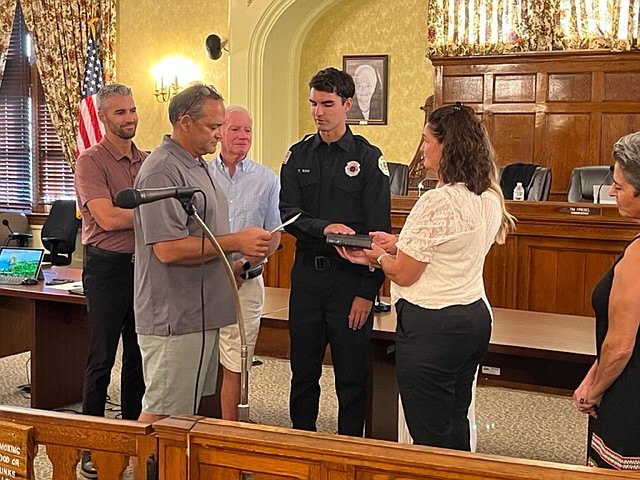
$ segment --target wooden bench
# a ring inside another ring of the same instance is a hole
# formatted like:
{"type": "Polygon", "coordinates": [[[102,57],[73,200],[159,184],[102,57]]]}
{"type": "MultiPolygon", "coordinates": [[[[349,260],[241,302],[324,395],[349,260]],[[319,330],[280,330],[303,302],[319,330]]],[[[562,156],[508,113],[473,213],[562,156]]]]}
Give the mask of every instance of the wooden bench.
{"type": "Polygon", "coordinates": [[[333,435],[191,417],[173,418],[154,423],[158,440],[161,461],[160,480],[194,479],[327,480],[416,480],[420,479],[441,480],[459,479],[466,480],[524,480],[533,479],[558,480],[635,479],[638,475],[627,472],[615,472],[592,468],[455,451],[333,435]]]}
{"type": "MultiPolygon", "coordinates": [[[[576,388],[594,361],[595,355],[595,320],[591,317],[495,308],[494,313],[494,324],[488,352],[481,364],[480,381],[486,384],[501,385],[564,394],[568,394],[576,388]]],[[[394,342],[396,322],[395,311],[387,313],[376,313],[374,317],[374,331],[372,341],[369,386],[369,406],[367,414],[366,435],[372,438],[395,440],[397,436],[397,386],[395,372],[394,342]]],[[[255,354],[289,359],[288,312],[289,289],[266,287],[265,304],[259,337],[255,354]]]]}
{"type": "MultiPolygon", "coordinates": [[[[53,480],[77,479],[76,467],[80,459],[80,451],[89,449],[92,453],[92,459],[99,474],[100,480],[121,480],[124,471],[129,464],[129,457],[137,457],[143,466],[151,453],[157,457],[157,446],[153,425],[134,421],[111,419],[17,407],[0,406],[0,422],[16,426],[31,427],[32,444],[45,446],[47,455],[53,466],[53,480]]],[[[10,445],[11,440],[0,437],[1,443],[10,445]]],[[[146,473],[142,467],[140,479],[146,479],[146,473]]],[[[25,476],[16,478],[33,478],[25,476]]]]}

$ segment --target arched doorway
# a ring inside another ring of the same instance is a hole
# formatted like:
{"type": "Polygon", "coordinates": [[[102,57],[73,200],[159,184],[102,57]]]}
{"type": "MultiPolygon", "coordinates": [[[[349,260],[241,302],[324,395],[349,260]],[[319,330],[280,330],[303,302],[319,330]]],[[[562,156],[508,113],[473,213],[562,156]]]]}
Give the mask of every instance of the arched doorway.
{"type": "Polygon", "coordinates": [[[263,6],[263,0],[257,0],[248,6],[246,0],[230,0],[230,45],[228,87],[230,103],[237,103],[247,106],[254,116],[255,129],[253,145],[253,157],[276,170],[288,146],[298,138],[298,106],[300,95],[298,82],[300,55],[303,43],[310,29],[338,0],[275,0],[263,6]]]}

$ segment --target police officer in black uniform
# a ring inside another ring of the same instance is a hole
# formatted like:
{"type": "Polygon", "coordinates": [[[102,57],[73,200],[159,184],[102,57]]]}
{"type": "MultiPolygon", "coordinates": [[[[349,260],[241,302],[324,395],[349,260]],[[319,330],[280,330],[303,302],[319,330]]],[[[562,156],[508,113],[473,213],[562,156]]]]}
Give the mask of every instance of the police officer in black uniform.
{"type": "Polygon", "coordinates": [[[350,75],[333,67],[318,72],[309,83],[311,112],[318,130],[290,148],[285,157],[281,171],[280,209],[283,222],[301,212],[301,217],[285,229],[297,238],[295,261],[291,275],[291,292],[289,308],[292,377],[290,399],[290,414],[294,428],[315,431],[319,405],[321,367],[327,344],[331,349],[339,407],[338,434],[362,436],[366,409],[367,356],[373,321],[373,301],[384,279],[383,272],[342,260],[334,248],[326,244],[326,234],[367,234],[371,231],[390,231],[390,196],[388,170],[380,150],[361,136],[353,135],[346,123],[346,115],[352,104],[355,87],[350,75]]]}

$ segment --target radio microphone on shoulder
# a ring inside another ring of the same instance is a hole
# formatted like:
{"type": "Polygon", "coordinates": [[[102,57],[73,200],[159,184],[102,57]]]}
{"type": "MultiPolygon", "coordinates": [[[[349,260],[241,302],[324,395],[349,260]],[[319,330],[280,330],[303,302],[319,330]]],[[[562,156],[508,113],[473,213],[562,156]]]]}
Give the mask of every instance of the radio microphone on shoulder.
{"type": "Polygon", "coordinates": [[[190,200],[196,192],[203,192],[197,187],[174,186],[172,187],[142,189],[128,188],[117,193],[114,202],[118,207],[126,209],[132,209],[138,207],[139,205],[149,203],[168,198],[175,198],[182,202],[190,200]]]}

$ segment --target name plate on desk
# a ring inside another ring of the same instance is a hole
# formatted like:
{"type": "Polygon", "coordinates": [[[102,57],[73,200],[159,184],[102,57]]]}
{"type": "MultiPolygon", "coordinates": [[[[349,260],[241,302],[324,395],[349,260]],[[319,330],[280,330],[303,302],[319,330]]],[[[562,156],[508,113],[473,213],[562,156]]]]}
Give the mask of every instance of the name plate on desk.
{"type": "Polygon", "coordinates": [[[595,207],[588,207],[562,207],[558,209],[559,212],[564,213],[568,213],[572,215],[602,215],[602,209],[595,207]]]}

